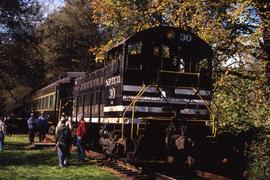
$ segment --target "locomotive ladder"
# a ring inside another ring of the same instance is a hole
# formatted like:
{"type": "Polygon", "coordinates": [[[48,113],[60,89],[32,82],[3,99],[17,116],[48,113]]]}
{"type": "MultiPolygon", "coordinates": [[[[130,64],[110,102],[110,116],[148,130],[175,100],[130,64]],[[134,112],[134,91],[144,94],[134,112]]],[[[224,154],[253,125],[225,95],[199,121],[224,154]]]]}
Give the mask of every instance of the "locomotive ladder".
{"type": "Polygon", "coordinates": [[[145,86],[145,85],[144,83],[142,88],[135,97],[129,105],[125,110],[123,113],[122,118],[122,133],[121,138],[124,139],[124,122],[125,124],[124,119],[125,115],[131,106],[132,106],[132,117],[131,132],[131,139],[133,139],[134,123],[134,117],[135,105],[138,100],[144,93],[148,88],[152,86],[155,87],[157,86],[155,85],[151,85],[145,86]]]}

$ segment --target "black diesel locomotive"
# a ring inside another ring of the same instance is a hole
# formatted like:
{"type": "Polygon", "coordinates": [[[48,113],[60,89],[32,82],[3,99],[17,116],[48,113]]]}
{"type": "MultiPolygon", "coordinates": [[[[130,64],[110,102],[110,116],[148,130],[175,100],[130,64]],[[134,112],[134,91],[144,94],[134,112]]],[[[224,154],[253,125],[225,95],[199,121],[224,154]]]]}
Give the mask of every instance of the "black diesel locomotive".
{"type": "Polygon", "coordinates": [[[93,148],[97,148],[111,155],[137,161],[144,160],[152,160],[189,163],[190,165],[197,154],[196,150],[204,142],[207,136],[215,135],[214,121],[211,109],[209,107],[211,102],[212,84],[211,78],[212,70],[212,59],[213,53],[211,47],[204,41],[192,33],[178,28],[170,27],[155,27],[137,33],[126,39],[121,43],[107,51],[105,61],[105,66],[97,71],[87,74],[85,78],[77,78],[74,86],[73,99],[73,109],[72,116],[74,121],[79,114],[83,114],[90,125],[89,134],[89,143],[93,148]]]}
{"type": "Polygon", "coordinates": [[[178,28],[170,27],[155,27],[137,33],[126,39],[121,43],[106,52],[104,67],[90,73],[76,72],[70,72],[51,84],[26,97],[24,103],[25,111],[38,113],[42,111],[51,116],[52,124],[56,124],[62,111],[76,122],[79,115],[83,114],[85,119],[89,124],[89,138],[87,143],[91,148],[105,152],[115,157],[120,157],[135,161],[155,160],[160,161],[192,164],[193,160],[203,156],[201,151],[206,143],[208,137],[215,135],[215,129],[213,115],[210,107],[212,92],[212,83],[211,79],[212,69],[212,49],[207,43],[192,33],[178,28]]]}

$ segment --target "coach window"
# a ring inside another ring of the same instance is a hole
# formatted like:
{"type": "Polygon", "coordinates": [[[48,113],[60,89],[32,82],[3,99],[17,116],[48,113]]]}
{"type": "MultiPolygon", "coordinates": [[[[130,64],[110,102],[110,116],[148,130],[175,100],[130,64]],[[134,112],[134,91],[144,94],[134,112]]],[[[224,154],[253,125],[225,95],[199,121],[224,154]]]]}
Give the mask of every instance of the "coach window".
{"type": "Polygon", "coordinates": [[[55,103],[56,99],[56,95],[54,93],[53,98],[53,108],[55,108],[55,107],[56,103],[55,105],[56,101],[55,103]]]}
{"type": "Polygon", "coordinates": [[[49,109],[49,96],[47,96],[45,100],[45,106],[46,104],[45,109],[49,109]]]}
{"type": "Polygon", "coordinates": [[[53,96],[55,95],[51,95],[49,98],[49,109],[53,109],[53,103],[54,101],[53,98],[54,100],[53,96]]]}
{"type": "Polygon", "coordinates": [[[35,110],[38,109],[38,99],[36,99],[35,102],[34,107],[35,105],[35,110]]]}
{"type": "Polygon", "coordinates": [[[46,97],[42,98],[42,109],[45,109],[46,103],[45,105],[46,101],[45,103],[45,98],[46,97]]]}
{"type": "Polygon", "coordinates": [[[34,109],[35,111],[38,107],[38,100],[34,100],[34,109]]]}
{"type": "Polygon", "coordinates": [[[40,99],[39,109],[43,109],[43,98],[40,99]]]}
{"type": "Polygon", "coordinates": [[[141,61],[142,49],[142,42],[140,41],[138,42],[129,42],[128,46],[128,50],[127,65],[127,69],[131,69],[140,70],[142,69],[141,61]]]}
{"type": "Polygon", "coordinates": [[[43,109],[43,102],[44,102],[42,97],[40,100],[40,109],[43,109]]]}
{"type": "Polygon", "coordinates": [[[41,109],[41,99],[38,99],[38,102],[37,109],[41,109]]]}

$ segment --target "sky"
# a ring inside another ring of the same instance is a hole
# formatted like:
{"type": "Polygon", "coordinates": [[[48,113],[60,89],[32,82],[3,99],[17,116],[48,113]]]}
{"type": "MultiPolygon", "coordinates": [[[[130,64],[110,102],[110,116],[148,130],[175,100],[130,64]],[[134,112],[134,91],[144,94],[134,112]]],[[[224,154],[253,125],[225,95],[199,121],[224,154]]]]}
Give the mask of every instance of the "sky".
{"type": "Polygon", "coordinates": [[[46,15],[49,14],[55,10],[57,10],[57,8],[62,7],[64,4],[65,3],[64,0],[38,0],[42,6],[43,7],[42,9],[46,15]]]}

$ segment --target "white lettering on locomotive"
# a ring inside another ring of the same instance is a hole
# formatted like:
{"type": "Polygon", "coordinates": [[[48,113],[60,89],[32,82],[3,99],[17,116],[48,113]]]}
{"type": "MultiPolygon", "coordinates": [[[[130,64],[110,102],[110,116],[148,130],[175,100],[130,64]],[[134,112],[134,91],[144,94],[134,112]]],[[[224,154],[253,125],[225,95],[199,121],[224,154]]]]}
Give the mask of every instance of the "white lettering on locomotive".
{"type": "Polygon", "coordinates": [[[119,84],[121,82],[120,77],[121,76],[115,76],[113,77],[112,77],[108,79],[106,79],[106,84],[104,85],[108,86],[115,85],[115,84],[119,84]]]}
{"type": "Polygon", "coordinates": [[[192,36],[188,34],[180,34],[180,40],[183,41],[191,42],[192,40],[192,36]]]}
{"type": "Polygon", "coordinates": [[[108,97],[111,101],[111,99],[115,99],[115,88],[110,88],[109,91],[109,95],[108,97]]]}

